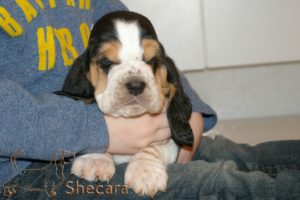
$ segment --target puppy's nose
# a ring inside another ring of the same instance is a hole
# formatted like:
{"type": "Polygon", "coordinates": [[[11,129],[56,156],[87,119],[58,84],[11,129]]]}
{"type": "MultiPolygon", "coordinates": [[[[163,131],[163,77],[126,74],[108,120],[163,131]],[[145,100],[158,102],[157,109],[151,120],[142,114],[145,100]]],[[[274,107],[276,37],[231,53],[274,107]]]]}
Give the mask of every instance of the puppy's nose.
{"type": "Polygon", "coordinates": [[[146,85],[145,82],[141,81],[132,81],[127,83],[126,82],[126,87],[129,93],[135,96],[136,96],[142,93],[143,92],[146,85]]]}

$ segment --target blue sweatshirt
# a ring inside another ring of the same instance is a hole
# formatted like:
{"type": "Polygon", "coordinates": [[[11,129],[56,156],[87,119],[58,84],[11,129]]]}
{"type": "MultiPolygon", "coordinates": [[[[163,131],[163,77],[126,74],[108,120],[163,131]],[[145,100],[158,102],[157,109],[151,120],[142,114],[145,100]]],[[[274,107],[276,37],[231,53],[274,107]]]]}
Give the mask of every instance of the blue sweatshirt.
{"type": "MultiPolygon", "coordinates": [[[[75,153],[104,152],[108,145],[108,132],[103,115],[95,104],[87,105],[79,101],[75,101],[69,98],[55,95],[51,93],[60,90],[66,75],[75,58],[82,53],[87,46],[90,28],[95,21],[108,12],[127,9],[118,0],[0,0],[0,7],[0,187],[11,177],[20,171],[13,173],[10,163],[10,157],[18,152],[17,167],[21,170],[28,166],[32,160],[51,160],[55,155],[57,159],[63,150],[75,153]]],[[[193,111],[201,113],[205,121],[205,132],[215,125],[217,119],[214,111],[198,97],[185,78],[181,75],[184,89],[192,101],[193,111]]]]}

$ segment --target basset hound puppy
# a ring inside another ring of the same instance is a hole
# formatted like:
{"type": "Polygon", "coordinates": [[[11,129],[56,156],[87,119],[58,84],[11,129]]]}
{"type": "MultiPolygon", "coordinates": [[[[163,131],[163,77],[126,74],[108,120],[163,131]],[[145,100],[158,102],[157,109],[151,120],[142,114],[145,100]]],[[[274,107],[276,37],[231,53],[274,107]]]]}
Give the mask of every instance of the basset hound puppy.
{"type": "Polygon", "coordinates": [[[166,54],[162,45],[159,41],[151,22],[145,17],[137,13],[126,11],[118,11],[107,14],[95,23],[91,32],[87,49],[76,59],[65,80],[62,90],[56,93],[91,103],[95,101],[102,112],[108,115],[116,117],[132,117],[146,113],[157,114],[166,109],[168,120],[172,135],[172,139],[167,144],[150,146],[133,155],[111,155],[107,153],[96,153],[86,154],[75,158],[72,167],[72,173],[79,177],[91,181],[99,180],[104,181],[109,181],[115,173],[115,167],[114,163],[129,162],[125,175],[125,184],[137,194],[153,196],[159,191],[166,191],[168,178],[165,166],[176,161],[178,150],[178,145],[184,145],[193,146],[193,136],[189,121],[191,114],[191,104],[181,85],[179,74],[173,61],[166,54]]]}

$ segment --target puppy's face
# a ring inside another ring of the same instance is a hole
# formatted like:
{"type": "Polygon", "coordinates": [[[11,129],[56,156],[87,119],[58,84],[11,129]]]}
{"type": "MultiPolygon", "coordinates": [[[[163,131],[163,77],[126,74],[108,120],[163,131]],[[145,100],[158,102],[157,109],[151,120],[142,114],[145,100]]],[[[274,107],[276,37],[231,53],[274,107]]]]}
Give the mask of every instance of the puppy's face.
{"type": "Polygon", "coordinates": [[[167,113],[168,121],[171,129],[172,137],[177,143],[191,146],[193,143],[193,134],[188,121],[190,117],[192,109],[189,99],[183,90],[178,72],[172,59],[165,55],[162,45],[158,41],[154,28],[148,19],[141,15],[136,13],[125,11],[118,11],[106,15],[99,20],[94,26],[91,32],[88,47],[84,53],[76,59],[65,80],[62,90],[55,93],[62,95],[89,102],[96,100],[97,104],[103,113],[115,116],[131,117],[146,113],[160,113],[165,107],[167,113]]]}
{"type": "Polygon", "coordinates": [[[146,112],[153,113],[159,113],[163,108],[167,99],[170,95],[170,85],[167,81],[167,72],[163,62],[164,53],[158,40],[151,24],[147,19],[135,13],[122,12],[118,12],[106,16],[96,23],[91,33],[88,50],[89,50],[89,66],[86,75],[94,90],[94,96],[101,111],[114,116],[122,116],[126,117],[139,115],[146,112]]]}

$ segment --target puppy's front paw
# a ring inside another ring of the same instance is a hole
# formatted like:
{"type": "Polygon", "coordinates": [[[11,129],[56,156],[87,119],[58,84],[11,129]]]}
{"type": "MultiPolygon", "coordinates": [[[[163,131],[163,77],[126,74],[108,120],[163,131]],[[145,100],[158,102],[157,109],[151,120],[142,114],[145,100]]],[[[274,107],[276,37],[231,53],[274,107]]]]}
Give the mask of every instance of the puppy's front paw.
{"type": "Polygon", "coordinates": [[[108,181],[111,179],[115,172],[115,166],[110,154],[100,154],[95,153],[91,154],[87,154],[82,156],[77,157],[72,164],[71,173],[86,180],[91,181],[101,180],[102,181],[108,181]]]}
{"type": "Polygon", "coordinates": [[[144,159],[136,160],[135,160],[129,164],[126,170],[125,175],[125,183],[128,187],[133,189],[136,194],[141,195],[147,195],[153,197],[158,191],[162,191],[165,192],[167,187],[167,183],[168,177],[165,167],[162,163],[144,159]]]}

